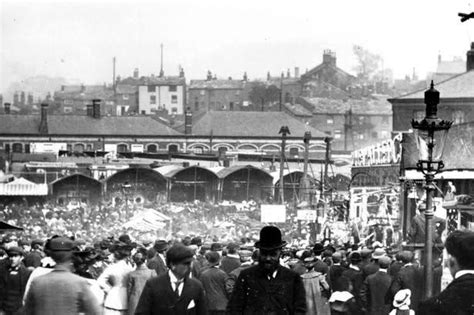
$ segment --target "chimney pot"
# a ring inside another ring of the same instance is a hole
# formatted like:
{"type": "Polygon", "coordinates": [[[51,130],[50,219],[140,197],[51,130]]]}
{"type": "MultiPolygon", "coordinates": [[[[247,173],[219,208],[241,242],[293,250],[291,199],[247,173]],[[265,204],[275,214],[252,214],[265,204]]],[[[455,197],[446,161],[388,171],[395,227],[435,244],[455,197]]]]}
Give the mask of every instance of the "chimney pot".
{"type": "Polygon", "coordinates": [[[472,42],[471,45],[471,49],[467,51],[466,67],[466,71],[470,71],[474,69],[474,42],[472,42]]]}
{"type": "Polygon", "coordinates": [[[190,107],[187,107],[185,114],[185,135],[191,135],[192,133],[192,113],[190,109],[190,107]]]}
{"type": "Polygon", "coordinates": [[[295,67],[294,72],[295,74],[295,78],[299,78],[300,73],[299,72],[299,67],[295,67]]]}

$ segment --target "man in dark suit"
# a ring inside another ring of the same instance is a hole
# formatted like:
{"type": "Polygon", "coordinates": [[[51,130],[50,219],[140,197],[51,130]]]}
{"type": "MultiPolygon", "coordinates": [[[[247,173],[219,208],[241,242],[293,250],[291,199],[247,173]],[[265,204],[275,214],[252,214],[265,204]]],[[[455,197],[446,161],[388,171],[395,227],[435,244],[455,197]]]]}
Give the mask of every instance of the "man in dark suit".
{"type": "Polygon", "coordinates": [[[165,253],[168,248],[168,243],[164,240],[157,240],[154,245],[154,249],[156,250],[156,253],[154,257],[148,261],[147,266],[150,269],[155,270],[158,276],[166,273],[167,271],[165,253]]]}
{"type": "Polygon", "coordinates": [[[416,312],[418,308],[418,305],[421,300],[423,292],[423,274],[422,269],[417,266],[413,264],[413,260],[414,256],[412,252],[408,251],[402,251],[399,253],[402,263],[404,264],[393,281],[390,290],[390,294],[393,298],[397,292],[402,289],[410,289],[412,294],[411,299],[411,308],[416,312]]]}
{"type": "Polygon", "coordinates": [[[227,273],[219,268],[219,262],[221,261],[219,253],[212,251],[206,253],[206,259],[207,259],[209,268],[202,273],[199,279],[202,283],[206,294],[208,310],[210,315],[216,315],[225,314],[228,302],[228,298],[226,290],[226,281],[228,277],[227,273]]]}
{"type": "Polygon", "coordinates": [[[277,227],[271,226],[264,226],[260,232],[260,239],[255,243],[255,247],[259,248],[260,252],[258,265],[252,266],[242,270],[237,280],[228,307],[229,314],[306,314],[306,304],[305,291],[301,277],[295,272],[280,265],[279,261],[282,249],[287,244],[282,239],[281,232],[277,227]]]}
{"type": "Polygon", "coordinates": [[[239,246],[235,243],[229,243],[227,246],[227,255],[222,258],[220,268],[228,274],[229,274],[235,269],[239,267],[241,263],[240,261],[240,257],[238,253],[239,246]]]}
{"type": "Polygon", "coordinates": [[[363,276],[362,272],[359,267],[362,260],[361,254],[356,251],[350,253],[349,259],[350,263],[349,268],[345,270],[342,274],[341,278],[345,278],[349,280],[352,288],[351,293],[354,295],[357,307],[357,310],[354,310],[354,315],[363,314],[363,307],[362,302],[360,298],[360,290],[362,286],[363,282],[363,276]]]}
{"type": "Polygon", "coordinates": [[[339,250],[332,255],[333,264],[329,267],[329,269],[327,277],[328,283],[332,291],[344,291],[338,283],[338,279],[342,276],[342,274],[346,269],[347,268],[341,265],[342,258],[342,254],[339,250]]]}
{"type": "Polygon", "coordinates": [[[392,281],[392,277],[387,272],[388,267],[390,266],[391,260],[388,256],[377,257],[377,262],[379,266],[379,270],[373,274],[367,276],[362,285],[360,293],[361,300],[363,305],[367,310],[367,315],[387,315],[390,311],[390,302],[386,301],[386,296],[390,288],[392,281]]]}
{"type": "Polygon", "coordinates": [[[474,232],[468,231],[455,231],[447,237],[445,244],[446,249],[449,255],[448,262],[449,268],[454,280],[440,294],[425,301],[420,304],[418,314],[422,315],[435,314],[443,315],[448,314],[457,315],[474,314],[474,232]]]}
{"type": "Polygon", "coordinates": [[[151,314],[170,315],[202,315],[207,314],[206,300],[203,286],[200,281],[193,278],[185,277],[189,274],[194,253],[191,249],[181,244],[175,244],[166,252],[166,260],[169,271],[155,278],[148,280],[143,290],[135,312],[136,315],[153,315],[151,314]]]}
{"type": "Polygon", "coordinates": [[[313,247],[313,252],[315,256],[314,266],[313,270],[321,273],[325,275],[327,274],[329,270],[329,266],[322,260],[322,254],[325,250],[325,247],[320,243],[316,243],[313,247]]]}

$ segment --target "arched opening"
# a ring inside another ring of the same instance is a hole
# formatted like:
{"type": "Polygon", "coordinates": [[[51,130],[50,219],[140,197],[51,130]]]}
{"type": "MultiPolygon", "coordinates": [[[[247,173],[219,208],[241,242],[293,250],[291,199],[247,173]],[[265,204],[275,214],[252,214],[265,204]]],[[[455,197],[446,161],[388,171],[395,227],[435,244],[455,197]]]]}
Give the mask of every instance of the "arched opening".
{"type": "Polygon", "coordinates": [[[168,152],[171,153],[177,153],[178,151],[178,146],[174,144],[172,144],[168,146],[168,152]]]}
{"type": "Polygon", "coordinates": [[[198,166],[192,166],[180,170],[170,178],[172,181],[170,193],[170,201],[192,201],[196,200],[205,201],[215,201],[216,196],[218,178],[216,174],[209,170],[198,166]]]}
{"type": "Polygon", "coordinates": [[[23,151],[23,145],[20,143],[14,143],[12,146],[12,152],[15,153],[22,153],[23,151]]]}
{"type": "Polygon", "coordinates": [[[148,153],[156,153],[158,150],[157,145],[153,144],[149,144],[151,145],[148,145],[147,150],[148,153]]]}
{"type": "Polygon", "coordinates": [[[84,151],[84,144],[78,143],[80,144],[75,144],[74,147],[73,151],[76,153],[83,153],[84,151]]]}

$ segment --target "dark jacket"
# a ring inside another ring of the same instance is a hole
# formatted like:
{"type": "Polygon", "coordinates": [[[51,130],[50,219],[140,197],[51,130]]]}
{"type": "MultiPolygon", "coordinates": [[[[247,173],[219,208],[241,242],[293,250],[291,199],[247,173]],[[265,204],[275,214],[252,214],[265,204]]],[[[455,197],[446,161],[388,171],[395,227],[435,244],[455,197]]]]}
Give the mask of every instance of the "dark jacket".
{"type": "Polygon", "coordinates": [[[232,295],[228,305],[228,310],[230,314],[274,314],[305,314],[306,310],[306,302],[304,286],[301,277],[293,271],[280,265],[275,279],[269,280],[259,264],[242,270],[238,278],[232,295]]]}
{"type": "Polygon", "coordinates": [[[467,274],[453,280],[439,295],[431,298],[424,302],[420,303],[418,311],[416,314],[425,315],[432,314],[443,315],[447,314],[452,315],[470,315],[474,314],[474,274],[467,274]]]}
{"type": "Polygon", "coordinates": [[[233,270],[237,268],[241,265],[240,258],[225,256],[224,256],[221,261],[221,263],[220,268],[228,274],[230,274],[233,270]]]}
{"type": "MultiPolygon", "coordinates": [[[[352,285],[352,290],[351,292],[354,296],[359,309],[362,309],[363,306],[360,297],[360,292],[363,282],[363,276],[362,271],[353,269],[353,268],[348,267],[350,268],[347,269],[343,272],[341,277],[344,277],[349,279],[352,285]]],[[[362,312],[362,310],[360,314],[364,314],[362,312]]],[[[356,313],[354,314],[358,314],[360,313],[356,313]]]]}
{"type": "Polygon", "coordinates": [[[155,278],[148,280],[143,290],[135,312],[136,315],[186,315],[202,315],[207,314],[207,309],[204,290],[200,281],[193,278],[185,278],[184,285],[181,295],[177,296],[172,289],[169,275],[166,273],[155,278]]]}
{"type": "Polygon", "coordinates": [[[41,259],[43,258],[43,254],[41,252],[34,250],[27,254],[24,260],[24,263],[26,267],[31,267],[36,268],[40,266],[41,264],[41,259]]]}
{"type": "Polygon", "coordinates": [[[200,280],[204,288],[206,294],[208,310],[213,311],[215,310],[220,311],[225,311],[227,307],[228,301],[228,296],[226,290],[226,281],[228,277],[227,273],[220,269],[216,267],[210,267],[201,274],[200,280]]]}
{"type": "Polygon", "coordinates": [[[391,297],[394,297],[397,292],[402,289],[411,289],[411,308],[416,312],[418,308],[418,305],[421,300],[423,293],[423,274],[422,269],[414,265],[406,265],[401,268],[399,272],[397,277],[393,281],[390,290],[391,297]]]}
{"type": "Polygon", "coordinates": [[[166,273],[168,270],[168,269],[165,263],[161,257],[157,253],[154,257],[147,262],[147,267],[150,269],[155,270],[156,274],[159,276],[166,273]]]}
{"type": "Polygon", "coordinates": [[[22,308],[23,296],[27,282],[31,273],[31,270],[27,269],[22,263],[17,270],[10,270],[10,263],[5,263],[0,268],[0,309],[9,312],[14,312],[22,308]]]}
{"type": "Polygon", "coordinates": [[[375,273],[379,271],[379,266],[376,262],[372,261],[370,262],[361,268],[363,274],[363,278],[366,279],[367,277],[368,276],[375,273]]]}
{"type": "Polygon", "coordinates": [[[329,266],[324,262],[321,260],[317,259],[314,266],[313,270],[323,274],[325,275],[327,274],[329,270],[329,266]]]}
{"type": "Polygon", "coordinates": [[[392,277],[385,272],[381,271],[377,271],[377,272],[368,276],[367,277],[361,287],[360,295],[362,303],[367,310],[369,315],[385,315],[389,313],[391,307],[390,303],[386,300],[386,296],[390,288],[392,281],[392,277]]]}
{"type": "Polygon", "coordinates": [[[347,268],[341,265],[332,265],[329,269],[327,277],[328,283],[332,291],[343,291],[343,287],[342,289],[338,284],[338,280],[342,275],[342,274],[347,268]]]}

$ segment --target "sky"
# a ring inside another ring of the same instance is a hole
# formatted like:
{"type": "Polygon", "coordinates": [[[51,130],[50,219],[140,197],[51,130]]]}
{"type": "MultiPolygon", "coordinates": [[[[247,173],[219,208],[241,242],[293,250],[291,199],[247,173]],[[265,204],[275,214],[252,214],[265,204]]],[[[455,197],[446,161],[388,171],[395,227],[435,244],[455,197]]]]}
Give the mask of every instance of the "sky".
{"type": "Polygon", "coordinates": [[[458,55],[464,58],[474,38],[474,19],[461,24],[457,12],[474,12],[473,0],[398,0],[394,1],[378,0],[270,0],[194,0],[118,1],[108,0],[80,1],[76,0],[48,1],[0,0],[0,93],[7,90],[10,84],[35,76],[63,77],[69,81],[87,84],[112,83],[112,57],[116,57],[116,73],[124,77],[132,75],[134,69],[139,67],[140,75],[158,74],[160,70],[160,43],[164,45],[164,75],[177,75],[179,66],[183,66],[187,79],[204,79],[209,69],[220,78],[241,78],[246,71],[250,79],[266,77],[267,71],[276,76],[288,69],[299,67],[301,74],[321,63],[323,51],[328,48],[336,53],[338,67],[353,74],[356,63],[352,48],[358,45],[383,57],[384,67],[392,69],[396,78],[402,78],[415,70],[420,77],[435,71],[439,54],[447,61],[458,55]]]}

